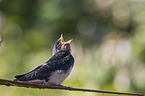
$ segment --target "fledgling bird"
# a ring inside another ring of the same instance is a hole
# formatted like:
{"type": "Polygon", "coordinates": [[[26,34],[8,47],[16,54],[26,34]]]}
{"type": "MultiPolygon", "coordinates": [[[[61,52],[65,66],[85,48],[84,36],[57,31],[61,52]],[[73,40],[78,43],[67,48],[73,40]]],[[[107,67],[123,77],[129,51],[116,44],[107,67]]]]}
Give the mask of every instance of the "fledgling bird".
{"type": "Polygon", "coordinates": [[[61,85],[62,82],[67,78],[71,71],[74,64],[74,59],[72,55],[71,56],[71,51],[70,42],[73,40],[70,40],[66,42],[65,43],[62,35],[61,33],[61,36],[54,45],[53,50],[53,56],[45,63],[39,66],[33,70],[29,72],[22,75],[18,75],[14,77],[17,78],[13,81],[23,82],[27,82],[39,84],[50,85],[61,85]]]}

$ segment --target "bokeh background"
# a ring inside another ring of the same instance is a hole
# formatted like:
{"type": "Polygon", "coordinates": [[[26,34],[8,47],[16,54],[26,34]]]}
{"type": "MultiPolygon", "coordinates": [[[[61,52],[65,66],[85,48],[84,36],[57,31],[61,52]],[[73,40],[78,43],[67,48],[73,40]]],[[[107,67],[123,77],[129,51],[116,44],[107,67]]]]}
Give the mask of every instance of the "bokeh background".
{"type": "MultiPolygon", "coordinates": [[[[73,42],[71,44],[72,49],[72,53],[75,58],[75,65],[69,77],[64,81],[63,85],[75,87],[96,89],[117,91],[130,92],[145,93],[145,0],[0,0],[0,78],[3,78],[13,80],[15,75],[21,74],[27,72],[44,63],[52,56],[52,48],[57,39],[59,38],[61,33],[63,33],[65,40],[73,39],[73,42]]],[[[105,94],[101,94],[78,92],[69,91],[51,90],[43,90],[27,88],[10,87],[0,86],[0,95],[3,96],[71,96],[108,96],[105,94]]],[[[116,95],[107,95],[109,96],[114,96],[116,95]]]]}

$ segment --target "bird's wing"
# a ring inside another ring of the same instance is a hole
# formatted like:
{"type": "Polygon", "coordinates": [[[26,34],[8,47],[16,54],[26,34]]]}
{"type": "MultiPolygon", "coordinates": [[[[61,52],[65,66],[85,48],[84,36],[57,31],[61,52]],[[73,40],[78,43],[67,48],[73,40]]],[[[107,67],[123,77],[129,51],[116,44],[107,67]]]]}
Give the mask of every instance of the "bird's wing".
{"type": "Polygon", "coordinates": [[[20,75],[16,75],[15,78],[19,78],[23,76],[31,73],[35,71],[41,67],[43,65],[41,65],[39,66],[33,70],[27,73],[20,75]]]}
{"type": "Polygon", "coordinates": [[[22,75],[19,75],[15,76],[16,80],[22,81],[26,81],[38,79],[45,79],[50,76],[51,72],[54,72],[56,70],[66,70],[74,63],[74,59],[71,54],[59,53],[56,55],[55,55],[49,60],[44,64],[39,66],[33,70],[29,72],[22,75]]]}
{"type": "Polygon", "coordinates": [[[49,75],[45,73],[46,74],[43,74],[43,70],[49,69],[48,70],[50,69],[45,65],[43,65],[45,66],[41,65],[39,66],[33,70],[27,73],[21,75],[17,75],[15,76],[16,80],[23,81],[25,81],[37,79],[42,79],[46,77],[45,75],[49,75]]]}

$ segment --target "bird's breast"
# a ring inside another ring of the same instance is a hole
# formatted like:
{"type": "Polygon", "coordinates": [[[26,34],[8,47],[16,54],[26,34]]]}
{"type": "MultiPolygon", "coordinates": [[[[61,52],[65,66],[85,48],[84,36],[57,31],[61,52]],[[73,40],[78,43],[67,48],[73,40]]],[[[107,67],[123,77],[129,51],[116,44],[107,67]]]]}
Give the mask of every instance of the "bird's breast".
{"type": "Polygon", "coordinates": [[[49,76],[47,84],[50,85],[52,84],[57,85],[61,84],[68,76],[70,73],[72,69],[72,67],[70,67],[67,71],[63,70],[57,70],[51,73],[50,78],[49,76]]]}

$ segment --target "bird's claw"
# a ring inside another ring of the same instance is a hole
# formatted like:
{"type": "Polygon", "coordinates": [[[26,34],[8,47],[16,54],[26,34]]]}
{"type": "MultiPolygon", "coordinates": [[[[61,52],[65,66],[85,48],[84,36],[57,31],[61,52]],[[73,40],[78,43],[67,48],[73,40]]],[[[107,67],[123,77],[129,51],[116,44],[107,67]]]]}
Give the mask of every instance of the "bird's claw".
{"type": "Polygon", "coordinates": [[[70,88],[71,87],[60,85],[62,84],[58,84],[54,86],[58,86],[66,88],[70,88]]]}

